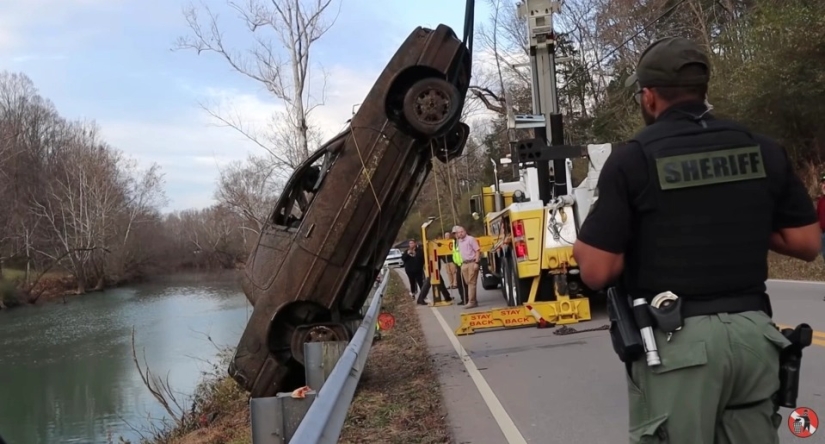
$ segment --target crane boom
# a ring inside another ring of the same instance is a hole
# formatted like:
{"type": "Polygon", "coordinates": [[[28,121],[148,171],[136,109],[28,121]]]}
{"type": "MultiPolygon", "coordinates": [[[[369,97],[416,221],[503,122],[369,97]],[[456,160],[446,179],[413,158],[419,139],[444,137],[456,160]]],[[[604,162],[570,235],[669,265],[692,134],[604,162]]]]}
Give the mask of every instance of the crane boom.
{"type": "MultiPolygon", "coordinates": [[[[516,115],[508,108],[508,129],[534,129],[534,138],[546,142],[550,134],[550,145],[561,145],[564,138],[563,134],[562,117],[559,111],[558,94],[556,81],[555,34],[553,24],[553,15],[560,12],[561,5],[559,1],[549,0],[526,0],[518,5],[518,17],[527,20],[531,74],[531,86],[533,114],[524,114],[516,115]]],[[[514,160],[520,163],[526,169],[528,188],[537,188],[530,191],[531,197],[547,204],[553,197],[566,195],[569,191],[568,176],[568,166],[565,159],[555,159],[550,162],[518,158],[518,153],[513,153],[514,160]]]]}

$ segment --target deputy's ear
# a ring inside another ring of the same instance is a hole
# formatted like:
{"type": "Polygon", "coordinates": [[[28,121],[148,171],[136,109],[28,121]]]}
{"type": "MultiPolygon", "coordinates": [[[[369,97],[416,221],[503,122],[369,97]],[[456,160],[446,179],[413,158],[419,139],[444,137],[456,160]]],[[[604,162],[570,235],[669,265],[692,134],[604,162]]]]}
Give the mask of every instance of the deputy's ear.
{"type": "Polygon", "coordinates": [[[655,95],[651,88],[642,88],[642,102],[647,108],[652,109],[655,102],[655,95]]]}

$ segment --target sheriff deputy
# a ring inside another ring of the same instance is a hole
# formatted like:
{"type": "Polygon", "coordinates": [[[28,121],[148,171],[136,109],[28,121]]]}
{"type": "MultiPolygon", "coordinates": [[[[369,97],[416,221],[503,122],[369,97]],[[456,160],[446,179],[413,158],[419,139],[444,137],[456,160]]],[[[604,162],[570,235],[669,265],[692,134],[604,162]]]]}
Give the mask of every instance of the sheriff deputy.
{"type": "Polygon", "coordinates": [[[670,336],[654,329],[661,364],[650,368],[643,358],[627,366],[630,443],[665,442],[672,444],[723,443],[779,444],[778,429],[781,419],[771,396],[779,389],[779,354],[790,342],[775,328],[765,282],[768,276],[768,250],[810,262],[820,254],[821,234],[814,206],[801,180],[797,177],[785,149],[772,140],[736,122],[714,118],[706,102],[711,66],[707,54],[696,44],[683,38],[665,38],[650,45],[642,54],[631,80],[646,126],[625,146],[615,147],[600,173],[597,203],[584,222],[573,250],[585,284],[594,290],[616,284],[632,297],[650,299],[667,290],[682,298],[683,327],[670,336]]]}

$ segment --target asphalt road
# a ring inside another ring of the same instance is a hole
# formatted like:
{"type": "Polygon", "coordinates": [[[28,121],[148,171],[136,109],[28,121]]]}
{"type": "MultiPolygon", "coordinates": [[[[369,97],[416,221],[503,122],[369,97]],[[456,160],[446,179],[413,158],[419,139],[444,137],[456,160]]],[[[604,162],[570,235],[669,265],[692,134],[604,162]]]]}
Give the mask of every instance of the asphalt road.
{"type": "MultiPolygon", "coordinates": [[[[439,375],[449,420],[457,444],[514,444],[518,443],[613,444],[627,442],[627,394],[623,365],[613,352],[607,331],[587,332],[564,336],[553,335],[553,329],[526,328],[511,330],[487,331],[457,337],[452,333],[459,324],[459,314],[466,311],[460,306],[436,307],[419,306],[419,312],[429,349],[439,375]]],[[[769,281],[775,322],[787,326],[806,322],[816,330],[815,344],[806,349],[803,359],[798,406],[811,408],[825,418],[825,283],[769,281]]],[[[780,429],[782,443],[825,443],[825,430],[805,439],[794,437],[786,425],[790,409],[780,409],[784,422],[780,429]]],[[[500,290],[484,291],[479,284],[478,310],[505,306],[500,290]]],[[[607,323],[604,306],[593,304],[593,321],[572,325],[577,329],[593,328],[607,323]]],[[[405,282],[407,277],[399,271],[405,282]]]]}

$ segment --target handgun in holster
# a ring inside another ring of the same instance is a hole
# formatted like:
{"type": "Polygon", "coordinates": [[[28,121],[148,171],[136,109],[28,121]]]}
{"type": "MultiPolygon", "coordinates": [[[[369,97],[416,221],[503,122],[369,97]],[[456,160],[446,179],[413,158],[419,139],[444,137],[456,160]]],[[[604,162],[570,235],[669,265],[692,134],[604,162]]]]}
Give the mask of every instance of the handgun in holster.
{"type": "Polygon", "coordinates": [[[780,387],[776,395],[776,404],[781,407],[792,408],[796,408],[796,402],[798,395],[800,373],[802,354],[802,349],[811,345],[813,336],[813,330],[809,325],[803,323],[792,329],[789,328],[781,330],[781,333],[792,343],[780,352],[780,369],[779,373],[780,387]]]}
{"type": "Polygon", "coordinates": [[[610,324],[609,332],[614,350],[617,354],[622,362],[626,363],[635,361],[644,355],[645,351],[639,327],[637,325],[630,300],[628,296],[615,287],[612,287],[607,290],[607,306],[610,324]]]}

